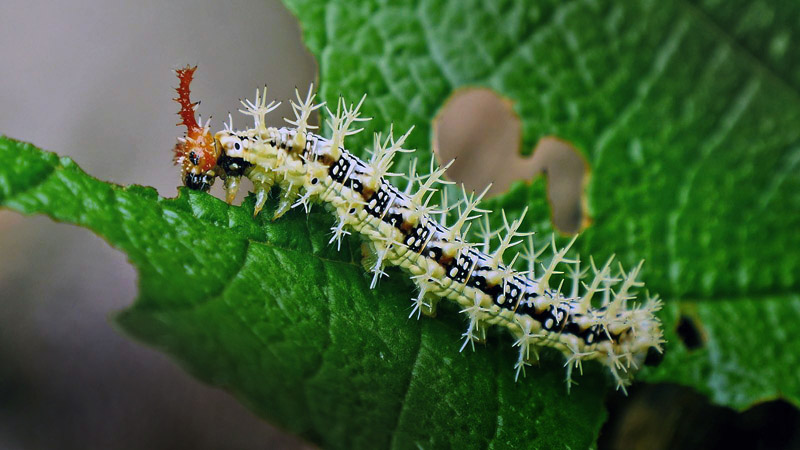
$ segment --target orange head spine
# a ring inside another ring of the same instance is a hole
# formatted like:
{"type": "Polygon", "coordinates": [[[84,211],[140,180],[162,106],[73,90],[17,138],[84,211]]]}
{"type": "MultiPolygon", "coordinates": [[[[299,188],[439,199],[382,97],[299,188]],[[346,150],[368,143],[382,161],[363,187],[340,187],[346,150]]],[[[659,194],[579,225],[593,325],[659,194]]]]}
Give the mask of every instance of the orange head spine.
{"type": "Polygon", "coordinates": [[[196,120],[195,115],[196,106],[201,102],[191,102],[190,95],[190,85],[197,67],[187,66],[175,71],[179,81],[179,85],[176,89],[178,97],[173,99],[181,105],[178,114],[181,118],[181,122],[176,125],[187,127],[185,137],[179,140],[174,149],[174,162],[181,165],[181,174],[185,185],[197,189],[207,190],[214,181],[214,175],[213,170],[216,166],[218,157],[214,142],[210,132],[208,124],[204,125],[196,120]]]}

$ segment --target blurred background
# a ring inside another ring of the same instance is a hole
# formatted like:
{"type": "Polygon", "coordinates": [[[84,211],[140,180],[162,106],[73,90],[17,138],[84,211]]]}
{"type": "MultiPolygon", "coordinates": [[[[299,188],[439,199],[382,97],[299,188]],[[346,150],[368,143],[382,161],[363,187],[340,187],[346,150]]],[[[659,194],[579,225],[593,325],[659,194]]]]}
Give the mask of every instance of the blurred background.
{"type": "MultiPolygon", "coordinates": [[[[162,196],[174,197],[179,183],[177,168],[171,165],[172,148],[179,134],[173,88],[178,82],[171,70],[187,64],[199,65],[192,96],[203,101],[199,111],[218,125],[239,107],[237,99],[252,96],[256,88],[268,83],[271,97],[288,100],[295,86],[306,87],[316,76],[315,62],[301,42],[297,20],[276,0],[218,2],[190,0],[162,2],[2,0],[0,18],[0,133],[73,158],[92,176],[121,184],[153,185],[162,196]]],[[[112,328],[109,315],[129,305],[137,294],[137,275],[125,256],[85,229],[55,223],[43,216],[27,217],[3,210],[0,214],[0,449],[294,448],[307,446],[298,439],[284,434],[253,415],[226,393],[200,384],[161,354],[127,339],[112,328]]],[[[272,116],[277,121],[291,112],[287,104],[272,116]]]]}
{"type": "MultiPolygon", "coordinates": [[[[135,2],[80,0],[70,2],[3,0],[0,16],[0,133],[73,158],[86,172],[104,181],[154,186],[163,197],[175,197],[179,170],[171,164],[172,148],[182,129],[178,128],[173,88],[178,83],[171,70],[189,64],[199,66],[192,88],[203,117],[213,116],[212,127],[220,126],[232,110],[236,127],[249,125],[237,112],[240,98],[252,97],[257,87],[269,84],[269,97],[284,101],[316,79],[317,67],[301,40],[296,20],[278,0],[135,2]]],[[[24,449],[313,448],[254,416],[228,394],[195,381],[164,355],[129,340],[113,329],[109,315],[129,305],[137,294],[137,275],[124,256],[87,230],[55,223],[42,216],[28,217],[0,210],[0,449],[24,449]]],[[[580,200],[586,169],[584,160],[565,142],[545,137],[530,158],[520,158],[520,124],[508,101],[483,88],[457,91],[436,118],[431,146],[443,162],[460,156],[448,174],[476,190],[494,181],[493,192],[503,192],[511,182],[546,170],[554,223],[563,232],[576,232],[585,221],[580,200]]],[[[742,414],[709,405],[705,398],[683,387],[637,385],[628,399],[616,395],[609,400],[610,415],[599,444],[603,448],[725,448],[754,444],[785,448],[800,447],[800,414],[784,401],[765,403],[742,414]]],[[[274,123],[291,114],[288,103],[271,115],[274,123]]],[[[220,185],[211,191],[220,198],[220,185]]]]}

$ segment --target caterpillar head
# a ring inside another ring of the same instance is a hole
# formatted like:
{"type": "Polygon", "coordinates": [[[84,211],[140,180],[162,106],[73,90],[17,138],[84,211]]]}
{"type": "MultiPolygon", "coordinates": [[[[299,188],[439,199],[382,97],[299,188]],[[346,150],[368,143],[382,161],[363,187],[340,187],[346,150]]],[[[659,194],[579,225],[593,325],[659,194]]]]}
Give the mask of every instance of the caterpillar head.
{"type": "Polygon", "coordinates": [[[245,153],[250,144],[251,140],[246,136],[240,136],[236,134],[231,130],[226,129],[215,134],[214,138],[215,146],[219,151],[218,165],[219,171],[219,176],[225,179],[226,202],[232,203],[238,190],[241,178],[252,165],[252,164],[245,159],[245,153]]]}
{"type": "Polygon", "coordinates": [[[174,163],[181,166],[181,177],[184,185],[195,190],[208,191],[215,180],[217,164],[219,153],[211,136],[209,128],[210,120],[204,124],[195,120],[195,110],[199,102],[192,103],[190,99],[190,85],[196,67],[186,67],[176,70],[180,85],[176,89],[178,96],[175,100],[181,105],[180,113],[181,121],[177,126],[186,126],[187,130],[185,136],[178,139],[174,149],[174,163]]]}

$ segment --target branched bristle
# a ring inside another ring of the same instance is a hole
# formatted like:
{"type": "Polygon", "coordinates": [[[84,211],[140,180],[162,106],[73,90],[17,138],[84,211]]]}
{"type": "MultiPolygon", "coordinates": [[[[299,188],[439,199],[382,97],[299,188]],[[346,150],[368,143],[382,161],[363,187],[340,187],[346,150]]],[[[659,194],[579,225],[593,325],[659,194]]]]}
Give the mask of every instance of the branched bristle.
{"type": "Polygon", "coordinates": [[[374,176],[377,179],[387,176],[396,176],[401,174],[390,173],[389,171],[394,163],[393,158],[398,153],[407,153],[415,151],[408,149],[403,149],[402,146],[407,138],[413,130],[413,127],[404,134],[399,139],[395,140],[393,134],[393,127],[390,127],[390,131],[386,139],[381,143],[381,133],[375,133],[374,142],[374,148],[370,162],[370,166],[373,170],[374,176]]]}
{"type": "Polygon", "coordinates": [[[545,269],[544,273],[539,280],[539,294],[542,295],[546,291],[550,289],[549,282],[551,276],[557,272],[555,270],[558,264],[562,262],[572,262],[564,258],[566,254],[577,239],[577,235],[564,247],[558,251],[555,242],[555,236],[553,236],[551,245],[554,252],[553,258],[550,263],[545,269]]]}
{"type": "Polygon", "coordinates": [[[526,206],[520,217],[517,219],[509,226],[503,209],[501,211],[506,229],[506,235],[502,238],[499,246],[493,254],[491,258],[491,265],[496,268],[502,260],[504,252],[509,248],[520,242],[512,242],[515,237],[521,235],[516,232],[521,225],[528,210],[526,206]]]}
{"type": "Polygon", "coordinates": [[[487,254],[490,252],[491,244],[492,240],[499,234],[500,230],[493,230],[492,231],[488,213],[484,213],[482,220],[478,221],[479,230],[477,234],[481,241],[482,245],[482,251],[487,254]]]}
{"type": "Polygon", "coordinates": [[[537,251],[535,249],[535,244],[533,238],[533,233],[528,235],[522,254],[527,264],[526,274],[531,278],[536,279],[535,273],[536,271],[536,264],[539,258],[548,248],[549,244],[545,244],[542,248],[537,251]]]}
{"type": "Polygon", "coordinates": [[[335,114],[326,106],[326,109],[330,117],[327,122],[329,126],[332,130],[331,145],[333,149],[343,148],[345,137],[359,133],[364,128],[352,129],[353,124],[357,122],[362,122],[371,120],[371,118],[364,118],[360,117],[360,109],[363,103],[366,98],[366,94],[364,94],[358,104],[354,106],[352,104],[348,107],[343,97],[339,97],[335,114]]]}
{"type": "Polygon", "coordinates": [[[519,216],[507,216],[505,210],[492,219],[482,205],[491,185],[477,193],[444,178],[453,161],[437,168],[436,158],[430,158],[430,170],[419,173],[417,158],[399,158],[397,154],[413,151],[403,148],[413,128],[395,138],[393,126],[374,135],[370,158],[363,160],[344,147],[347,138],[363,130],[358,125],[371,119],[360,116],[366,95],[353,105],[341,98],[325,107],[330,137],[311,133],[310,116],[326,104],[316,104],[313,86],[303,95],[295,88],[295,99],[290,101],[294,117],[285,119],[289,126],[265,128],[265,115],[279,106],[277,102],[266,102],[266,88],[256,91],[255,99],[242,101],[242,113],[254,117],[255,128],[234,131],[231,119],[212,141],[208,137],[208,125],[195,119],[196,104],[189,101],[189,85],[195,68],[185,68],[177,72],[181,82],[176,100],[181,104],[181,117],[190,132],[177,143],[179,161],[189,167],[188,149],[210,144],[227,159],[205,172],[191,165],[192,175],[204,181],[211,177],[225,178],[226,195],[234,192],[240,178],[247,177],[254,183],[257,214],[273,186],[281,189],[275,218],[292,208],[308,210],[314,203],[322,203],[337,216],[328,242],[340,250],[343,237],[356,232],[365,240],[363,265],[370,274],[370,288],[376,289],[392,265],[404,269],[417,287],[416,295],[410,295],[409,318],[434,314],[440,298],[454,301],[468,321],[460,351],[486,338],[488,325],[504,326],[513,336],[519,351],[515,364],[515,381],[538,356],[538,348],[555,347],[565,358],[567,389],[572,388],[572,374],[582,373],[582,362],[595,359],[607,368],[622,391],[631,382],[632,374],[646,359],[651,350],[661,351],[664,338],[656,312],[662,307],[657,295],[636,303],[641,263],[628,272],[615,266],[613,256],[599,268],[590,256],[586,262],[570,251],[576,237],[559,249],[554,238],[536,240],[522,225],[531,223],[526,207],[519,216]]]}
{"type": "Polygon", "coordinates": [[[268,105],[266,101],[267,90],[267,86],[264,85],[263,92],[258,89],[256,89],[255,97],[253,101],[247,100],[239,101],[245,109],[238,109],[243,114],[248,115],[253,117],[256,131],[258,130],[262,132],[266,130],[265,117],[266,115],[280,106],[281,102],[272,101],[268,105]]]}
{"type": "MultiPolygon", "coordinates": [[[[417,192],[412,196],[411,201],[412,203],[417,204],[421,202],[424,196],[429,192],[435,191],[434,184],[451,184],[453,183],[442,179],[443,176],[447,169],[453,164],[455,160],[451,160],[448,164],[430,172],[430,176],[429,174],[426,179],[421,185],[417,192]]],[[[434,164],[432,160],[430,164],[434,164]]],[[[443,192],[447,192],[444,189],[443,192]]]]}
{"type": "Polygon", "coordinates": [[[576,256],[573,266],[569,270],[567,275],[572,281],[572,287],[570,297],[573,298],[579,298],[580,290],[582,282],[581,281],[586,275],[590,269],[590,267],[581,268],[580,254],[576,256]]]}
{"type": "Polygon", "coordinates": [[[592,306],[592,299],[596,293],[600,290],[600,284],[605,283],[610,273],[610,266],[614,258],[613,254],[599,271],[595,268],[594,260],[590,258],[591,268],[594,273],[594,277],[592,281],[589,285],[583,284],[585,291],[580,301],[580,309],[583,311],[588,311],[592,306]]]}
{"type": "Polygon", "coordinates": [[[415,185],[420,178],[419,174],[416,171],[418,160],[416,157],[412,158],[410,163],[405,187],[404,192],[405,195],[410,195],[415,185]]]}
{"type": "Polygon", "coordinates": [[[463,351],[467,344],[470,344],[473,351],[474,351],[474,343],[478,336],[477,332],[479,331],[479,320],[482,314],[486,312],[486,309],[481,306],[481,296],[476,294],[473,301],[472,305],[461,310],[461,313],[467,314],[469,320],[469,324],[466,332],[461,335],[464,337],[464,342],[459,351],[463,351]]]}
{"type": "Polygon", "coordinates": [[[308,124],[311,113],[325,105],[325,102],[315,105],[314,100],[316,96],[313,91],[313,84],[311,84],[305,99],[302,99],[297,88],[295,90],[297,101],[289,100],[295,115],[295,120],[283,119],[288,123],[296,127],[298,134],[304,134],[307,130],[319,128],[308,124]]]}

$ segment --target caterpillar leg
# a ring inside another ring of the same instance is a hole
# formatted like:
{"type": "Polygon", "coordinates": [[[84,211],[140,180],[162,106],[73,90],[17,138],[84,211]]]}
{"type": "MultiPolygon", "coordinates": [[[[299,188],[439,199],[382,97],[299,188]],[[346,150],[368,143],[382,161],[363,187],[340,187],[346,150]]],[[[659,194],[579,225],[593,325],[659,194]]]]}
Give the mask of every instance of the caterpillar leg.
{"type": "Polygon", "coordinates": [[[361,253],[362,257],[361,262],[362,267],[368,272],[372,266],[374,262],[374,251],[368,242],[362,242],[361,247],[361,253]]]}
{"type": "Polygon", "coordinates": [[[420,290],[417,296],[411,299],[412,305],[411,311],[408,317],[411,318],[415,316],[418,320],[422,314],[431,318],[436,316],[436,302],[439,298],[435,295],[431,294],[425,286],[420,285],[420,290]]]}
{"type": "Polygon", "coordinates": [[[264,205],[269,195],[270,187],[262,183],[254,181],[254,186],[256,197],[256,202],[253,215],[257,216],[263,208],[264,205]]]}
{"type": "Polygon", "coordinates": [[[278,207],[272,219],[275,220],[283,216],[287,212],[291,209],[295,202],[298,197],[298,189],[292,189],[285,192],[280,199],[278,207]]]}
{"type": "Polygon", "coordinates": [[[224,184],[225,196],[227,204],[232,204],[239,189],[241,177],[237,176],[226,176],[224,184]]]}
{"type": "Polygon", "coordinates": [[[366,271],[371,272],[373,276],[370,286],[370,290],[375,288],[380,277],[387,275],[383,270],[386,259],[389,249],[378,241],[377,243],[363,243],[361,247],[362,251],[362,265],[366,271]]]}
{"type": "MultiPolygon", "coordinates": [[[[281,196],[278,207],[273,217],[273,221],[281,217],[292,208],[295,203],[300,196],[300,190],[305,179],[305,172],[302,172],[296,167],[294,172],[292,172],[287,170],[287,174],[283,181],[279,183],[281,188],[281,196]]],[[[299,164],[295,162],[295,166],[299,164]]]]}
{"type": "Polygon", "coordinates": [[[428,317],[436,317],[437,303],[441,298],[441,292],[442,286],[439,280],[443,273],[443,269],[435,262],[422,258],[417,257],[415,261],[414,258],[417,255],[412,252],[407,252],[405,256],[408,265],[406,266],[411,275],[411,279],[416,285],[418,289],[418,295],[411,299],[412,305],[411,312],[409,318],[416,316],[418,320],[422,314],[428,317]]]}
{"type": "Polygon", "coordinates": [[[262,170],[259,168],[254,167],[247,176],[253,184],[256,197],[256,203],[254,209],[254,216],[257,216],[263,207],[269,195],[271,189],[275,182],[274,176],[272,173],[262,170]]]}

